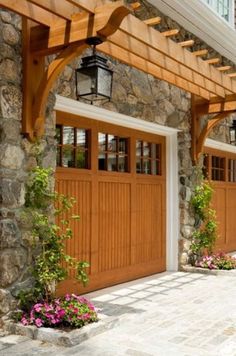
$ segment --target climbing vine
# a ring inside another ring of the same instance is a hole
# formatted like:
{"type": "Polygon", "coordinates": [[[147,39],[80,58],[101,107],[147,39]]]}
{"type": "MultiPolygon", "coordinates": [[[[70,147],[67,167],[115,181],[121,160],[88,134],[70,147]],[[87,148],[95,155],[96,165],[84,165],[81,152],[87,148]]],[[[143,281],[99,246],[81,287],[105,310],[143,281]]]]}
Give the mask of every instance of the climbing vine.
{"type": "Polygon", "coordinates": [[[217,229],[216,214],[215,210],[211,208],[211,203],[213,192],[214,191],[210,182],[208,181],[202,180],[199,185],[196,186],[191,202],[195,212],[195,215],[198,227],[193,234],[193,238],[191,246],[191,249],[194,255],[198,257],[202,256],[206,252],[211,254],[213,250],[217,236],[217,229]]]}
{"type": "Polygon", "coordinates": [[[75,202],[74,198],[70,198],[52,191],[50,184],[52,174],[52,170],[44,168],[38,166],[31,171],[26,188],[26,214],[31,222],[34,241],[35,249],[39,251],[34,259],[33,268],[33,275],[35,279],[35,283],[34,287],[28,294],[24,293],[20,296],[22,302],[26,302],[42,299],[49,301],[54,296],[56,285],[67,277],[69,269],[76,270],[76,278],[85,285],[89,280],[85,269],[90,266],[85,262],[78,261],[65,253],[65,242],[72,237],[72,231],[70,227],[71,220],[78,220],[80,216],[71,215],[68,219],[68,216],[75,202]]]}

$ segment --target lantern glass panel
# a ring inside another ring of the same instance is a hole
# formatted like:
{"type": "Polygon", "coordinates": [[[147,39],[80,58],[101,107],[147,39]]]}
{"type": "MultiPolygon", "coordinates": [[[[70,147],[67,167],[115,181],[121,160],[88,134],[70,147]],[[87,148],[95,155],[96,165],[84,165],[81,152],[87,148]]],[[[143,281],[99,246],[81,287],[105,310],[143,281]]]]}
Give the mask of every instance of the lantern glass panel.
{"type": "Polygon", "coordinates": [[[96,79],[97,77],[96,68],[88,68],[90,69],[82,70],[78,70],[77,73],[77,91],[80,97],[81,96],[86,96],[86,98],[91,99],[96,91],[97,90],[96,85],[97,81],[96,79]]]}
{"type": "Polygon", "coordinates": [[[112,74],[110,71],[100,67],[98,67],[98,82],[97,80],[98,86],[98,95],[100,96],[108,97],[108,99],[111,95],[112,78],[112,74]]]}

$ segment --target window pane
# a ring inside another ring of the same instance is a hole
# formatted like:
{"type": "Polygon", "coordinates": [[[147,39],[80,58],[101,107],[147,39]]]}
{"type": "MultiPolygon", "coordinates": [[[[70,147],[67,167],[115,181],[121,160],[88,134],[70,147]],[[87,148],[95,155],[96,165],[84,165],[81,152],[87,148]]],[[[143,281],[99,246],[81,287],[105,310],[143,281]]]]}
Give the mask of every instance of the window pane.
{"type": "Polygon", "coordinates": [[[141,156],[142,146],[142,141],[136,141],[136,156],[141,156]]]}
{"type": "Polygon", "coordinates": [[[70,147],[63,147],[62,150],[62,166],[65,167],[73,167],[74,165],[74,150],[73,148],[69,146],[70,147]]]}
{"type": "Polygon", "coordinates": [[[106,149],[106,134],[100,133],[99,132],[98,137],[99,151],[105,151],[106,149]]]}
{"type": "Polygon", "coordinates": [[[142,159],[138,158],[136,160],[136,172],[138,173],[142,173],[141,164],[141,160],[142,159]]]}
{"type": "Polygon", "coordinates": [[[118,171],[121,172],[126,172],[127,168],[127,156],[119,156],[118,159],[118,171]]]}
{"type": "Polygon", "coordinates": [[[99,155],[98,162],[98,166],[99,170],[106,170],[106,154],[100,153],[99,155]]]}
{"type": "Polygon", "coordinates": [[[87,161],[86,157],[87,153],[86,152],[82,152],[78,150],[76,150],[76,156],[75,167],[78,168],[88,168],[87,165],[87,161]]]}
{"type": "Polygon", "coordinates": [[[61,140],[61,126],[56,126],[56,138],[57,144],[61,144],[62,143],[61,140]]]}
{"type": "Polygon", "coordinates": [[[150,151],[150,145],[149,143],[144,141],[143,144],[143,156],[145,157],[149,157],[151,156],[150,151]]]}
{"type": "Polygon", "coordinates": [[[113,135],[108,135],[108,151],[115,152],[116,152],[117,149],[116,144],[116,137],[113,135]]]}
{"type": "Polygon", "coordinates": [[[63,144],[74,144],[74,128],[65,126],[63,128],[63,144]]]}
{"type": "Polygon", "coordinates": [[[56,159],[57,163],[57,166],[61,166],[61,147],[58,147],[57,150],[57,155],[56,159]]]}
{"type": "Polygon", "coordinates": [[[87,145],[86,134],[86,130],[82,129],[77,129],[77,147],[78,145],[81,149],[85,149],[87,145]]]}
{"type": "Polygon", "coordinates": [[[119,153],[126,153],[127,151],[127,139],[125,138],[119,138],[119,153]]]}
{"type": "Polygon", "coordinates": [[[150,162],[151,164],[150,160],[144,159],[143,162],[143,173],[147,174],[151,174],[151,166],[150,162]]]}
{"type": "Polygon", "coordinates": [[[117,164],[116,155],[114,154],[108,154],[107,169],[109,171],[117,171],[117,164]]]}
{"type": "Polygon", "coordinates": [[[153,160],[152,163],[152,172],[150,172],[154,175],[158,174],[157,165],[157,161],[153,160]]]}

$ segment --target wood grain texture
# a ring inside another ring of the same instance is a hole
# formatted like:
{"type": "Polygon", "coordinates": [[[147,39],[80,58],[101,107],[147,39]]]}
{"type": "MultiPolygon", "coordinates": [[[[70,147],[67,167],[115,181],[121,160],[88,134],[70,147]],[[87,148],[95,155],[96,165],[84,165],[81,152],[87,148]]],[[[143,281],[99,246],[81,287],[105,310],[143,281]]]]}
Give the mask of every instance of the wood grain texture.
{"type": "MultiPolygon", "coordinates": [[[[61,193],[74,196],[78,201],[74,209],[74,213],[79,213],[81,219],[73,225],[74,238],[67,243],[66,249],[72,256],[86,260],[90,262],[90,285],[83,291],[89,291],[165,270],[165,222],[166,216],[165,173],[165,139],[159,136],[145,133],[84,118],[79,118],[71,114],[57,113],[57,122],[66,125],[74,125],[91,130],[92,153],[91,158],[91,170],[58,167],[56,174],[57,188],[61,193]],[[102,171],[98,171],[98,132],[104,132],[125,137],[129,137],[130,169],[128,173],[102,171]],[[136,174],[136,139],[162,144],[162,176],[155,176],[140,174],[136,174]]],[[[60,285],[58,290],[59,294],[70,291],[81,291],[81,286],[71,280],[74,274],[70,274],[69,279],[60,285]]]]}

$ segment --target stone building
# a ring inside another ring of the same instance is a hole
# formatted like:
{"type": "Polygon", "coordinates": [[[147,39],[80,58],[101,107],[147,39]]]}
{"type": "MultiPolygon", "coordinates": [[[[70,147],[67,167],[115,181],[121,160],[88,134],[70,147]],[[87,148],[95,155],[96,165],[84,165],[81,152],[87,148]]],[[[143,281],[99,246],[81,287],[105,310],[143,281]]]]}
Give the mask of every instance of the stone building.
{"type": "MultiPolygon", "coordinates": [[[[75,70],[81,61],[81,56],[72,61],[64,70],[54,84],[47,101],[45,134],[40,142],[40,151],[43,166],[53,168],[56,172],[56,190],[74,195],[78,201],[77,211],[81,216],[81,222],[74,229],[79,241],[75,239],[70,247],[73,255],[91,261],[91,280],[90,289],[97,288],[165,270],[175,270],[188,263],[191,240],[195,222],[190,202],[193,189],[196,183],[196,170],[192,162],[191,149],[191,130],[192,122],[190,93],[121,62],[111,57],[107,57],[110,68],[114,71],[112,99],[108,101],[91,104],[76,101],[75,86],[75,70]],[[84,147],[91,152],[80,162],[71,156],[79,148],[79,142],[70,141],[68,130],[82,139],[84,147]],[[114,141],[124,147],[112,148],[114,141]],[[56,124],[58,129],[56,141],[56,124]],[[60,157],[57,161],[57,151],[60,157]]],[[[20,290],[30,287],[33,282],[29,267],[33,260],[31,231],[22,217],[25,199],[25,184],[30,170],[37,165],[38,148],[22,133],[22,109],[23,105],[22,90],[24,77],[22,59],[22,17],[2,7],[0,11],[0,40],[1,46],[0,59],[0,159],[1,173],[0,244],[0,313],[4,314],[14,307],[15,297],[20,290]]],[[[236,54],[230,43],[220,43],[208,33],[207,23],[199,31],[199,24],[207,14],[214,30],[214,22],[217,18],[218,32],[215,37],[227,31],[235,36],[235,30],[225,22],[234,17],[233,7],[225,8],[217,14],[209,1],[199,1],[200,5],[180,11],[183,1],[176,1],[176,6],[171,6],[171,0],[143,0],[140,7],[132,11],[141,20],[160,16],[163,20],[155,27],[161,33],[174,28],[180,31],[171,39],[176,42],[195,40],[190,52],[207,48],[206,60],[215,57],[219,58],[218,67],[231,66],[229,73],[234,71],[236,54]],[[203,8],[205,12],[196,24],[197,13],[203,8]],[[192,14],[186,23],[185,15],[189,10],[192,14]]],[[[212,130],[205,149],[212,161],[211,170],[225,169],[224,179],[215,177],[217,197],[214,204],[219,211],[221,239],[218,245],[227,250],[236,249],[236,242],[231,234],[234,228],[234,221],[228,222],[220,207],[235,209],[235,178],[229,180],[227,170],[234,174],[236,167],[236,148],[229,143],[229,129],[233,116],[229,116],[212,130]]],[[[61,287],[61,291],[78,288],[67,283],[61,287]]],[[[53,60],[54,56],[47,56],[47,64],[53,60]]],[[[82,56],[90,54],[89,48],[82,56]]]]}

